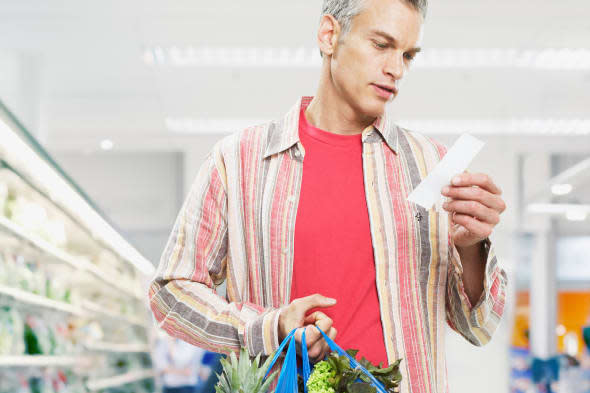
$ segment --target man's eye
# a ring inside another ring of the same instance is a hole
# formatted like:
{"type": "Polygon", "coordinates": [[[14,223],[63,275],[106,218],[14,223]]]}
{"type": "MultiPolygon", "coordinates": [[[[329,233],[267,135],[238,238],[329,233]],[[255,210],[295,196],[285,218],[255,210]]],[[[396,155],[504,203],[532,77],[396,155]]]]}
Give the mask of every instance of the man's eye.
{"type": "Polygon", "coordinates": [[[382,49],[383,49],[387,48],[387,44],[385,44],[378,42],[374,42],[374,44],[377,48],[382,49]]]}
{"type": "Polygon", "coordinates": [[[405,60],[412,61],[414,59],[415,55],[411,53],[405,53],[404,56],[407,59],[405,60]]]}

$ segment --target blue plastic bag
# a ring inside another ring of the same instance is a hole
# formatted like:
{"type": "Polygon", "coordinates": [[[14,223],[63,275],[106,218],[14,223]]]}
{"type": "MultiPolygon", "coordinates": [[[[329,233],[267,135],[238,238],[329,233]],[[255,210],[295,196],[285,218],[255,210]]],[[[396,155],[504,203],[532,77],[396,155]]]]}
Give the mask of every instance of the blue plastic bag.
{"type": "MultiPolygon", "coordinates": [[[[297,366],[295,333],[297,329],[293,329],[289,334],[282,342],[276,352],[265,375],[265,379],[276,361],[287,345],[288,347],[284,362],[280,372],[278,381],[275,393],[298,393],[298,373],[297,366]]],[[[361,370],[370,380],[372,385],[376,388],[379,393],[388,393],[384,386],[367,370],[353,357],[348,354],[318,327],[316,327],[323,336],[332,351],[336,351],[340,355],[346,356],[349,360],[352,368],[361,370]]],[[[311,373],[309,358],[307,354],[307,349],[304,330],[302,336],[302,345],[301,349],[302,359],[302,376],[305,387],[305,393],[307,393],[307,382],[311,373]]]]}

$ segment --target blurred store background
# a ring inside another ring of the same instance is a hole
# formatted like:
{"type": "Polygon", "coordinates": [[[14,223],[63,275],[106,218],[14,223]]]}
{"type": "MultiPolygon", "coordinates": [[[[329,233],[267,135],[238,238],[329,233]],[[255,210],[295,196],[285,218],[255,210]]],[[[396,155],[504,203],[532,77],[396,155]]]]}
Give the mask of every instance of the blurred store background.
{"type": "MultiPolygon", "coordinates": [[[[149,392],[161,389],[171,368],[191,384],[203,386],[218,359],[200,350],[171,359],[167,339],[154,328],[141,291],[157,263],[176,215],[200,164],[215,141],[242,127],[281,116],[301,96],[315,93],[320,60],[314,41],[322,1],[153,1],[0,0],[0,114],[3,163],[12,157],[18,170],[31,172],[32,184],[24,184],[18,172],[4,166],[0,178],[0,202],[6,202],[1,219],[3,245],[0,254],[0,392],[149,392]],[[27,130],[81,190],[66,182],[50,181],[7,140],[9,132],[27,130]],[[75,374],[88,355],[100,355],[101,365],[89,378],[75,374]],[[136,284],[132,294],[121,290],[114,276],[121,273],[136,284]],[[69,266],[76,274],[65,274],[64,261],[72,256],[93,267],[69,266]],[[30,364],[24,355],[37,352],[49,356],[43,364],[30,364]],[[84,313],[87,323],[77,327],[68,316],[84,313]],[[102,273],[100,286],[80,286],[102,273]],[[21,333],[30,338],[28,342],[6,344],[21,333]],[[43,267],[48,255],[61,263],[43,267]],[[59,303],[44,304],[40,296],[59,303]],[[96,210],[108,221],[94,218],[96,210]],[[61,255],[64,243],[71,247],[61,255]]],[[[449,329],[447,351],[451,393],[536,392],[534,357],[547,362],[548,376],[556,363],[560,371],[554,392],[590,392],[590,357],[582,330],[590,324],[590,4],[583,0],[524,0],[474,1],[447,0],[430,2],[422,52],[390,110],[399,123],[450,144],[465,131],[487,142],[469,170],[488,172],[502,188],[508,207],[493,238],[499,259],[509,274],[510,286],[506,315],[491,344],[475,348],[449,329]]]]}

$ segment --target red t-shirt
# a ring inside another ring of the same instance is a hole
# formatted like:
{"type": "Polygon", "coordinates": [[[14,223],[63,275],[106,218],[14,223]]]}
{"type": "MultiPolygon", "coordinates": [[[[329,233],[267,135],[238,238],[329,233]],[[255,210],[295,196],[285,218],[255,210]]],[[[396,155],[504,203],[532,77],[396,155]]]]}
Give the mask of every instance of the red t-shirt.
{"type": "Polygon", "coordinates": [[[333,319],[338,334],[335,341],[344,349],[359,349],[358,359],[363,356],[375,364],[387,362],[376,284],[376,275],[368,213],[364,188],[361,134],[351,135],[334,134],[314,127],[307,122],[304,112],[309,102],[304,102],[300,113],[299,136],[305,150],[301,194],[296,219],[293,274],[291,294],[291,300],[317,293],[336,299],[338,303],[332,307],[319,309],[333,319]]]}

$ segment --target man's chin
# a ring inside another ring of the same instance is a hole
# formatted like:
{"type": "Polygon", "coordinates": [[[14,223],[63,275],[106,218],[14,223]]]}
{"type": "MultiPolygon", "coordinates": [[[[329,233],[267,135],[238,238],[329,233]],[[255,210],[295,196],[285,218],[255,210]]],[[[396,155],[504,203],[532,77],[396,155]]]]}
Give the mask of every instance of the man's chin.
{"type": "Polygon", "coordinates": [[[371,117],[373,118],[382,116],[385,112],[387,104],[391,101],[386,102],[381,100],[377,102],[376,102],[371,105],[364,108],[364,112],[366,116],[371,117]]]}

